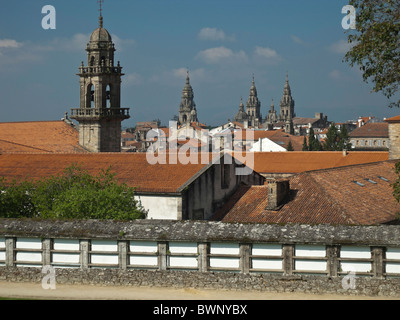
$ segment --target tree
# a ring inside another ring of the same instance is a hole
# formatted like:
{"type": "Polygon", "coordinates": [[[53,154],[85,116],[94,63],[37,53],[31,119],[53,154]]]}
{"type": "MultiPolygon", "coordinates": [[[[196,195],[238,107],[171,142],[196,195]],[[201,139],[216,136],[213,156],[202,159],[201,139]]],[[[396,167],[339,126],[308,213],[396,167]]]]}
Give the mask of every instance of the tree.
{"type": "Polygon", "coordinates": [[[335,124],[336,123],[332,123],[328,130],[326,139],[323,148],[326,151],[338,151],[347,150],[351,148],[351,144],[349,142],[349,137],[348,132],[344,124],[339,132],[335,124]]]}
{"type": "Polygon", "coordinates": [[[118,183],[110,168],[101,172],[94,177],[78,166],[74,165],[64,170],[62,175],[54,176],[34,182],[26,181],[20,183],[14,182],[9,185],[4,180],[0,186],[0,190],[3,190],[0,199],[0,217],[18,218],[23,217],[33,218],[31,217],[58,219],[100,219],[131,220],[144,218],[145,214],[134,198],[135,189],[123,184],[118,183]],[[16,206],[18,199],[24,200],[24,205],[16,206]]]}
{"type": "MultiPolygon", "coordinates": [[[[355,34],[348,34],[348,42],[354,46],[347,53],[344,58],[351,66],[358,65],[363,73],[363,79],[366,83],[370,78],[374,84],[373,92],[382,92],[389,99],[395,95],[399,89],[400,77],[400,7],[400,1],[396,0],[350,0],[350,5],[354,6],[357,11],[356,30],[355,34]]],[[[400,107],[400,99],[394,102],[390,102],[389,107],[400,107]]]]}
{"type": "Polygon", "coordinates": [[[335,123],[332,123],[328,130],[327,135],[327,137],[324,144],[324,150],[329,151],[338,151],[339,149],[339,134],[337,129],[335,125],[335,123]]]}
{"type": "Polygon", "coordinates": [[[294,151],[294,150],[291,140],[289,140],[287,147],[287,151],[294,151]]]}
{"type": "Polygon", "coordinates": [[[343,150],[347,150],[351,149],[351,144],[349,141],[349,136],[348,131],[345,125],[342,125],[339,135],[339,151],[343,150]]]}
{"type": "Polygon", "coordinates": [[[308,137],[304,136],[303,146],[302,147],[302,151],[308,151],[309,149],[307,141],[307,138],[308,137]]]}
{"type": "Polygon", "coordinates": [[[308,146],[308,150],[311,151],[321,151],[322,149],[322,147],[319,141],[315,136],[315,134],[313,129],[311,126],[309,133],[308,146]]]}

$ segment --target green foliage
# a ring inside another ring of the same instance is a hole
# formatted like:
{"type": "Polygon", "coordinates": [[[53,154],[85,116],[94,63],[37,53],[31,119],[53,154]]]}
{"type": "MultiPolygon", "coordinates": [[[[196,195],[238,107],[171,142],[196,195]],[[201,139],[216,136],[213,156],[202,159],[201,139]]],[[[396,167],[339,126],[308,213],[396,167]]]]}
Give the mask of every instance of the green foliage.
{"type": "Polygon", "coordinates": [[[33,185],[29,182],[26,181],[22,182],[18,182],[14,180],[8,183],[3,177],[0,177],[0,217],[7,218],[16,218],[29,217],[29,218],[34,216],[34,207],[29,196],[33,189],[33,185]]]}
{"type": "Polygon", "coordinates": [[[110,169],[100,172],[97,176],[93,176],[78,166],[74,165],[65,170],[62,175],[54,176],[34,182],[25,181],[18,183],[14,181],[9,185],[4,179],[0,179],[0,190],[4,190],[0,193],[0,217],[18,218],[23,217],[32,217],[58,219],[103,219],[126,220],[142,219],[146,216],[134,199],[134,189],[124,184],[118,184],[115,176],[110,169]]]}
{"type": "Polygon", "coordinates": [[[323,148],[326,151],[341,151],[345,149],[347,150],[352,147],[351,146],[349,142],[349,137],[348,132],[344,124],[339,132],[335,124],[336,123],[332,123],[328,130],[326,139],[323,148]]]}
{"type": "MultiPolygon", "coordinates": [[[[400,78],[400,22],[400,1],[396,0],[350,0],[349,4],[354,6],[357,12],[356,31],[348,35],[348,42],[353,45],[352,49],[345,55],[344,60],[350,63],[351,66],[358,65],[363,73],[363,78],[366,83],[370,79],[374,84],[373,92],[382,92],[389,99],[395,95],[399,88],[400,78]]],[[[389,103],[389,107],[400,107],[400,100],[389,103]]]]}
{"type": "Polygon", "coordinates": [[[309,134],[308,145],[308,151],[321,151],[322,149],[322,147],[319,141],[315,136],[315,134],[313,128],[310,128],[309,134]]]}
{"type": "Polygon", "coordinates": [[[305,135],[304,138],[303,144],[302,148],[302,151],[308,151],[309,148],[308,147],[307,139],[305,135]]]}

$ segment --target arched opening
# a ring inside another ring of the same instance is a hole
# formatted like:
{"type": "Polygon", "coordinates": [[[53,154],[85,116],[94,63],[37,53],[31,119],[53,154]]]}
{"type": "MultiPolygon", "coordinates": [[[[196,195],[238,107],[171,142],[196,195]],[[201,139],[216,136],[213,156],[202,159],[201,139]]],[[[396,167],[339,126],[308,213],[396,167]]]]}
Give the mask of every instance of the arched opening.
{"type": "Polygon", "coordinates": [[[90,60],[90,66],[94,66],[95,61],[95,57],[93,55],[90,60]]]}
{"type": "Polygon", "coordinates": [[[111,108],[111,87],[112,86],[108,85],[106,87],[106,108],[111,108]]]}
{"type": "Polygon", "coordinates": [[[87,88],[86,99],[86,107],[89,108],[94,108],[95,106],[95,89],[94,85],[90,83],[87,88]]]}

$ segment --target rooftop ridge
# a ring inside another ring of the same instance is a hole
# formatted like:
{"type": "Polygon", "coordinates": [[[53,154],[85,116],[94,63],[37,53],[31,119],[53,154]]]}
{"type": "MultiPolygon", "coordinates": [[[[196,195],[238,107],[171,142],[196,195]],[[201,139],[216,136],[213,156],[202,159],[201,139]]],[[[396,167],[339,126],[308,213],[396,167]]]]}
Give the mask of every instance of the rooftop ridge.
{"type": "Polygon", "coordinates": [[[348,168],[357,166],[358,167],[363,166],[361,167],[372,166],[381,163],[395,163],[399,161],[397,160],[384,160],[382,161],[378,161],[366,163],[354,164],[340,166],[336,167],[319,169],[310,170],[298,173],[297,172],[294,176],[302,175],[305,174],[322,172],[326,171],[339,170],[343,170],[348,168]]]}

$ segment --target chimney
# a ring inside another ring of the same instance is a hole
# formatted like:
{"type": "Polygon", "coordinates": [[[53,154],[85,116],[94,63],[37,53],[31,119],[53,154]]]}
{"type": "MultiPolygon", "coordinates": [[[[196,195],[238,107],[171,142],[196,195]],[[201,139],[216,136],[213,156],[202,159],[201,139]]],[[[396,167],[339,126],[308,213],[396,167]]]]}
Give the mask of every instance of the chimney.
{"type": "Polygon", "coordinates": [[[348,154],[348,150],[347,149],[343,149],[343,157],[346,157],[348,154]]]}
{"type": "Polygon", "coordinates": [[[389,160],[400,159],[400,115],[385,120],[389,125],[389,160]]]}
{"type": "Polygon", "coordinates": [[[268,203],[266,209],[267,210],[279,210],[282,205],[283,205],[284,201],[289,194],[290,188],[289,180],[279,180],[281,181],[274,180],[270,180],[267,185],[268,189],[268,203]]]}

